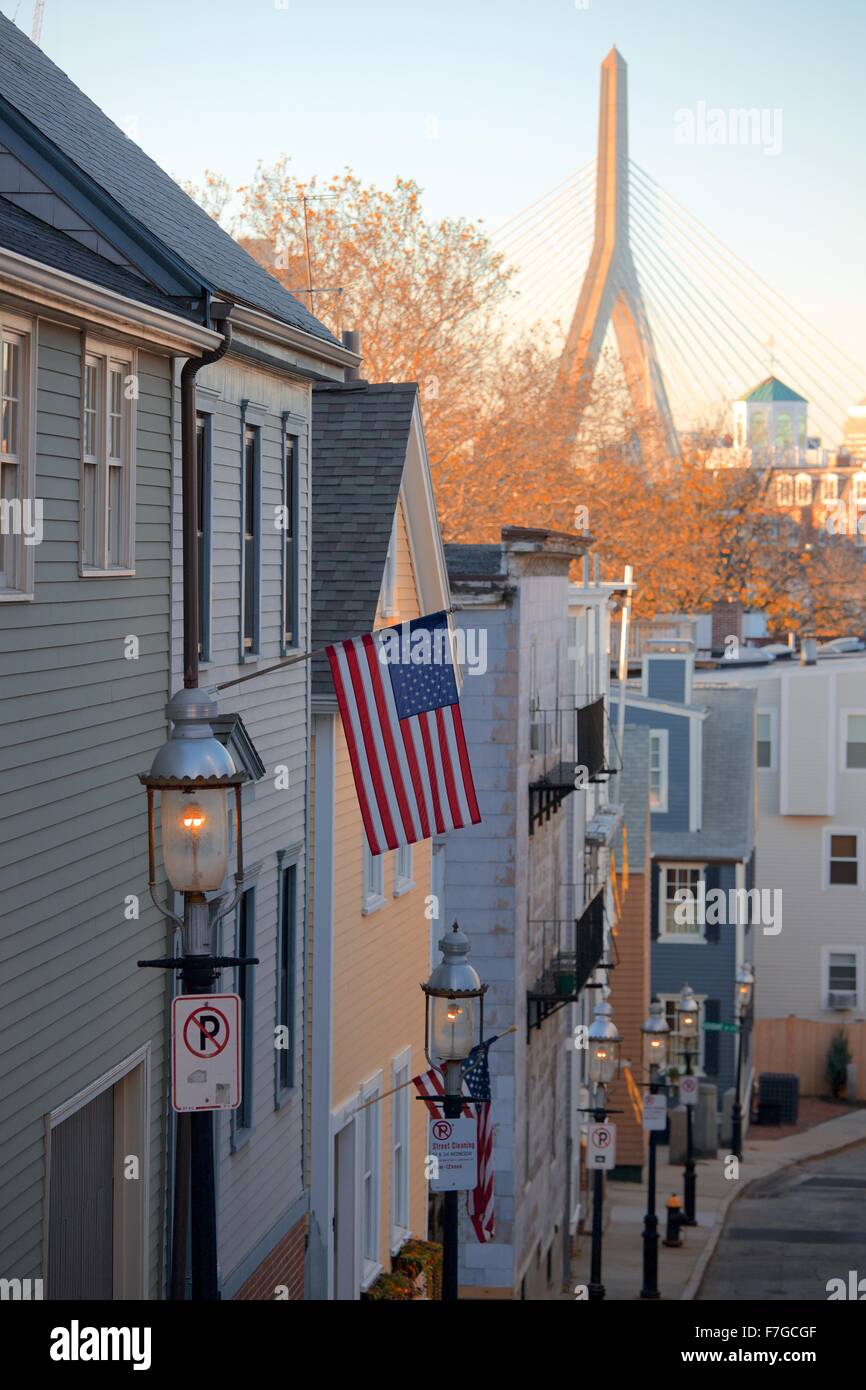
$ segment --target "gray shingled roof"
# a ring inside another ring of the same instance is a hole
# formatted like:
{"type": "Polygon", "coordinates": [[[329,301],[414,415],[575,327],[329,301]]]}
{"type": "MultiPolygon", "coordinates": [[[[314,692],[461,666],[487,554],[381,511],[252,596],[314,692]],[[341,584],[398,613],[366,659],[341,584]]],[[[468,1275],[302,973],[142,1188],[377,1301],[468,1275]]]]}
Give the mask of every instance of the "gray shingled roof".
{"type": "Polygon", "coordinates": [[[131,271],[110,261],[6,199],[0,196],[0,246],[119,294],[178,316],[196,318],[194,314],[157,290],[131,271]]]}
{"type": "Polygon", "coordinates": [[[446,562],[450,579],[469,578],[485,578],[498,577],[504,573],[502,544],[465,544],[449,543],[444,546],[446,562]]]}
{"type": "MultiPolygon", "coordinates": [[[[111,121],[56,65],[6,17],[0,14],[0,92],[9,103],[156,238],[217,291],[328,342],[337,342],[333,335],[251,257],[152,160],[111,121]]],[[[175,91],[178,120],[187,118],[179,86],[175,91]]],[[[169,57],[159,80],[166,82],[172,68],[169,57]]]]}
{"type": "MultiPolygon", "coordinates": [[[[626,723],[624,730],[623,770],[611,784],[613,799],[623,804],[625,825],[628,833],[628,848],[630,867],[633,872],[643,872],[646,849],[646,839],[649,822],[649,751],[650,729],[645,726],[626,723]]],[[[618,867],[623,865],[622,834],[620,830],[615,841],[618,867]]],[[[612,751],[612,761],[618,762],[615,747],[612,751]]]]}
{"type": "MultiPolygon", "coordinates": [[[[313,649],[373,630],[407,449],[411,422],[418,387],[414,384],[351,382],[337,385],[316,384],[313,389],[312,446],[312,640],[313,649]]],[[[312,661],[312,691],[319,696],[334,694],[327,659],[319,656],[312,661]]]]}
{"type": "Polygon", "coordinates": [[[711,686],[702,684],[696,694],[701,706],[710,711],[703,723],[703,784],[702,829],[696,833],[653,831],[652,852],[655,858],[666,858],[747,860],[753,851],[755,838],[755,722],[756,692],[754,688],[711,686]]]}

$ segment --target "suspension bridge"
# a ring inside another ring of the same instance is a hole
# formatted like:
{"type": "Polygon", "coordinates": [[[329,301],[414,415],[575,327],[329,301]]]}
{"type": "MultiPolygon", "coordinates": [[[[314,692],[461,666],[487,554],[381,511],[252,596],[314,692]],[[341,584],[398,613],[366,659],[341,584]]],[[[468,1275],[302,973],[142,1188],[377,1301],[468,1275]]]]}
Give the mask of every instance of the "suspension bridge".
{"type": "Polygon", "coordinates": [[[512,325],[521,330],[538,323],[561,338],[560,374],[576,388],[593,375],[601,353],[615,344],[634,405],[652,410],[672,453],[677,452],[678,433],[730,420],[729,404],[770,374],[778,377],[809,401],[811,429],[830,450],[838,445],[847,410],[866,393],[866,370],[851,359],[628,155],[627,64],[614,48],[602,62],[598,153],[539,199],[510,218],[493,236],[494,245],[514,271],[512,325]]]}

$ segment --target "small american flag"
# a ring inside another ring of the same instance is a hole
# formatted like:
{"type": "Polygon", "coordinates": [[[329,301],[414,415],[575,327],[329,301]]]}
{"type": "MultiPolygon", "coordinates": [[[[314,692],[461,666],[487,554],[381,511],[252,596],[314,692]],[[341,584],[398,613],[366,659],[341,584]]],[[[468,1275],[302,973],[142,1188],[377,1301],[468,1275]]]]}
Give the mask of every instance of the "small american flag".
{"type": "Polygon", "coordinates": [[[443,611],[326,647],[369,848],[373,856],[481,821],[463,728],[446,615],[443,611]]]}
{"type": "MultiPolygon", "coordinates": [[[[463,1066],[462,1077],[464,1090],[472,1100],[487,1102],[471,1106],[463,1104],[463,1116],[468,1117],[475,1113],[478,1172],[476,1188],[469,1194],[467,1206],[473,1229],[479,1242],[483,1243],[494,1239],[493,1140],[492,1127],[490,1119],[490,1084],[487,1054],[490,1045],[496,1039],[492,1038],[474,1049],[463,1066]]],[[[437,1069],[432,1068],[425,1073],[413,1078],[413,1084],[424,1099],[432,1119],[443,1118],[441,1102],[444,1097],[444,1086],[441,1074],[437,1069]]]]}

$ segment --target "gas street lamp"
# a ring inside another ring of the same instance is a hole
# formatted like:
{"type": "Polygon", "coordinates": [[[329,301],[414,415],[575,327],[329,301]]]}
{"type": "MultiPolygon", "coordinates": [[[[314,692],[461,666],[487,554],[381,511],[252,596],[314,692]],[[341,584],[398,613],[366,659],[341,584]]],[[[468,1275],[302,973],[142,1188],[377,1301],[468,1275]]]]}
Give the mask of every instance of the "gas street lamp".
{"type": "MultiPolygon", "coordinates": [[[[684,1045],[687,1076],[692,1076],[693,1046],[698,1041],[700,1007],[689,985],[685,983],[676,1004],[677,1032],[684,1045]]],[[[684,1172],[684,1201],[683,1224],[696,1225],[696,1176],[694,1154],[693,1118],[694,1105],[686,1104],[687,1150],[684,1172]]]]}
{"type": "Polygon", "coordinates": [[[737,971],[736,980],[735,1009],[737,1026],[737,1061],[734,1103],[732,1110],[732,1152],[738,1159],[742,1159],[742,1083],[743,1039],[749,1007],[752,998],[754,978],[750,964],[745,961],[737,971]]]}
{"type": "MultiPolygon", "coordinates": [[[[216,702],[204,689],[186,688],[175,693],[165,710],[173,725],[170,737],[157,752],[149,772],[138,778],[147,790],[149,889],[157,908],[182,928],[183,956],[138,962],[142,966],[181,970],[185,993],[211,993],[219,968],[230,965],[259,963],[251,958],[215,957],[210,953],[213,925],[233,910],[239,898],[243,879],[241,790],[247,774],[237,771],[231,756],[214,734],[211,723],[217,712],[216,702]],[[182,919],[157,898],[156,829],[155,795],[159,792],[163,867],[170,886],[184,897],[182,919]],[[226,906],[224,896],[209,901],[205,895],[221,888],[228,873],[232,818],[236,827],[236,891],[226,906]]],[[[179,1116],[172,1284],[175,1297],[182,1297],[186,1260],[186,1225],[185,1194],[189,1191],[192,1288],[193,1300],[218,1299],[212,1111],[201,1111],[179,1116]],[[188,1167],[184,1125],[189,1120],[188,1167]]]]}
{"type": "MultiPolygon", "coordinates": [[[[656,1147],[657,1131],[649,1130],[647,1209],[644,1220],[643,1241],[643,1281],[640,1297],[658,1299],[658,1222],[656,1214],[656,1147]]],[[[659,1092],[659,1073],[666,1065],[668,1041],[670,1030],[665,1017],[664,1005],[657,1001],[651,1004],[649,1017],[642,1026],[644,1062],[649,1074],[651,1095],[659,1092]]]]}
{"type": "MultiPolygon", "coordinates": [[[[462,1082],[463,1064],[483,1039],[483,1000],[487,987],[467,960],[471,943],[455,921],[450,933],[446,933],[439,943],[442,959],[422,986],[426,1001],[425,1050],[430,1066],[444,1073],[445,1083],[443,1113],[445,1119],[459,1119],[463,1107],[462,1082]]],[[[446,1191],[443,1195],[443,1268],[442,1301],[456,1301],[458,1297],[458,1191],[446,1191]]]]}
{"type": "MultiPolygon", "coordinates": [[[[587,1031],[587,1076],[593,1088],[591,1111],[595,1123],[603,1123],[607,1118],[606,1088],[616,1079],[619,1070],[621,1037],[613,1020],[611,1006],[603,999],[595,1006],[593,1019],[587,1031]]],[[[590,1282],[587,1291],[589,1300],[602,1300],[605,1296],[605,1288],[601,1281],[602,1249],[603,1170],[597,1166],[593,1174],[593,1208],[590,1282]]]]}

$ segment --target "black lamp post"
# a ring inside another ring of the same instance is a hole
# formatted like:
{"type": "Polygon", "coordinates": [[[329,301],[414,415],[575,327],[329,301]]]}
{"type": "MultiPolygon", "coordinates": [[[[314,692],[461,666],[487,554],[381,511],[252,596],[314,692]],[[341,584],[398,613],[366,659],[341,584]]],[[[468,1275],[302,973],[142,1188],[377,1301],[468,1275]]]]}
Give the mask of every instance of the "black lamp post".
{"type": "MultiPolygon", "coordinates": [[[[616,1078],[619,1068],[619,1051],[621,1039],[613,1019],[610,1005],[603,999],[595,1007],[593,1020],[587,1031],[588,1058],[587,1063],[587,1076],[594,1089],[592,1112],[595,1123],[604,1123],[608,1112],[606,1089],[616,1078]]],[[[593,1206],[590,1280],[587,1291],[589,1300],[602,1300],[605,1296],[605,1289],[601,1279],[602,1253],[603,1170],[597,1166],[593,1175],[593,1206]]]]}
{"type": "MultiPolygon", "coordinates": [[[[644,1219],[643,1242],[643,1281],[640,1297],[654,1300],[660,1296],[658,1286],[658,1221],[656,1213],[656,1149],[657,1131],[651,1129],[649,1134],[647,1208],[644,1219]]],[[[650,1007],[650,1016],[642,1027],[645,1065],[649,1073],[651,1095],[659,1094],[659,1072],[666,1064],[669,1028],[664,1015],[664,1004],[655,1001],[650,1007]]]]}
{"type": "MultiPolygon", "coordinates": [[[[686,1076],[692,1076],[693,1046],[697,1043],[699,1024],[699,1006],[689,985],[685,984],[676,1005],[678,1035],[683,1040],[686,1065],[686,1076]]],[[[684,1172],[684,1201],[683,1224],[696,1225],[696,1173],[694,1155],[693,1120],[694,1105],[686,1104],[687,1150],[684,1172]]]]}
{"type": "Polygon", "coordinates": [[[732,1113],[732,1151],[739,1161],[742,1157],[742,1085],[743,1037],[746,1025],[747,1013],[752,996],[754,979],[750,965],[745,961],[737,973],[736,982],[737,1057],[735,1091],[732,1113]]]}
{"type": "MultiPolygon", "coordinates": [[[[211,993],[219,969],[227,965],[259,963],[253,958],[215,957],[210,953],[213,925],[235,908],[243,885],[241,788],[247,774],[237,772],[230,754],[214,735],[211,723],[217,712],[216,703],[206,690],[186,688],[175,694],[165,710],[174,727],[168,741],[158,750],[149,773],[139,776],[147,790],[149,881],[151,895],[159,911],[181,927],[184,956],[137,962],[141,966],[181,970],[185,993],[211,993]],[[156,898],[156,834],[154,792],[160,793],[163,866],[169,885],[185,899],[182,919],[156,898]],[[237,845],[236,891],[226,906],[224,895],[208,900],[206,895],[222,888],[229,866],[231,810],[235,810],[237,845]]],[[[182,1297],[186,1265],[186,1197],[189,1193],[192,1289],[193,1300],[218,1300],[213,1123],[212,1110],[180,1113],[175,1175],[177,1220],[174,1229],[172,1288],[175,1297],[182,1297]],[[182,1122],[189,1122],[188,1143],[181,1142],[182,1122]]]]}
{"type": "MultiPolygon", "coordinates": [[[[483,1038],[483,998],[487,988],[467,959],[470,947],[468,939],[455,921],[451,932],[446,934],[439,943],[443,958],[422,988],[426,997],[425,1051],[431,1066],[444,1073],[445,1085],[443,1112],[446,1119],[459,1119],[464,1102],[462,1092],[462,1065],[483,1038]]],[[[443,1264],[442,1301],[456,1301],[458,1297],[458,1194],[456,1190],[443,1193],[443,1264]]]]}

